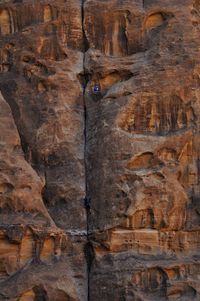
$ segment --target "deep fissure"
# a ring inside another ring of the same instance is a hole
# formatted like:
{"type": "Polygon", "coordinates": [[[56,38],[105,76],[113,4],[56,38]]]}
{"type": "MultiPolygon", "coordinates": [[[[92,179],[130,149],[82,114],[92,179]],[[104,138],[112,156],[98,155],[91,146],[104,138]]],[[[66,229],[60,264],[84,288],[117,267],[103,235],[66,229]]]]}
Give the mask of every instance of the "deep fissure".
{"type": "MultiPolygon", "coordinates": [[[[85,0],[81,0],[81,12],[82,24],[83,46],[83,72],[81,76],[82,91],[83,98],[84,120],[84,157],[85,179],[85,196],[86,200],[89,196],[89,194],[87,180],[87,109],[86,98],[86,94],[85,94],[88,81],[89,81],[87,71],[86,73],[85,64],[85,60],[86,52],[88,48],[88,42],[85,34],[84,23],[84,6],[85,0]]],[[[92,262],[92,247],[89,236],[89,219],[90,209],[89,207],[85,207],[86,211],[86,233],[87,241],[84,250],[87,266],[87,300],[90,301],[90,270],[92,262]]]]}

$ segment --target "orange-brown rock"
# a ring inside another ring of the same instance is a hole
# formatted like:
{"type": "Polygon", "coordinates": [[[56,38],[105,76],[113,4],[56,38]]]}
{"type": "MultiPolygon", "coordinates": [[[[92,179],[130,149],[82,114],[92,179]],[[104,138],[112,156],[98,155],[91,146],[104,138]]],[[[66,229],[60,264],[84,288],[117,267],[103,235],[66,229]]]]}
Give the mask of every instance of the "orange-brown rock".
{"type": "Polygon", "coordinates": [[[48,212],[44,205],[41,194],[44,185],[37,174],[26,161],[23,154],[20,143],[20,139],[12,115],[10,108],[0,93],[0,121],[1,143],[0,149],[1,157],[1,169],[0,188],[1,200],[0,207],[1,223],[7,224],[18,223],[40,223],[40,219],[44,219],[43,223],[47,225],[54,224],[48,213],[48,212]],[[33,216],[29,216],[31,212],[33,216]]]}
{"type": "Polygon", "coordinates": [[[82,92],[79,76],[83,69],[83,48],[82,13],[80,1],[34,1],[0,1],[0,154],[0,300],[24,301],[45,300],[57,301],[68,300],[86,300],[87,292],[86,265],[85,256],[83,251],[86,240],[86,215],[81,200],[85,194],[84,137],[84,110],[82,92]]]}
{"type": "Polygon", "coordinates": [[[167,300],[200,301],[200,134],[200,61],[199,57],[200,41],[200,0],[44,0],[2,0],[0,4],[0,196],[0,301],[80,301],[163,301],[167,300]],[[82,200],[87,194],[86,209],[82,200]]]}
{"type": "Polygon", "coordinates": [[[86,103],[88,115],[87,128],[87,179],[92,205],[89,223],[91,235],[96,256],[91,269],[90,278],[91,300],[187,300],[200,300],[200,295],[195,283],[200,283],[196,273],[188,275],[182,280],[180,276],[172,284],[164,270],[164,265],[170,266],[170,259],[179,270],[181,264],[187,265],[188,259],[198,266],[200,245],[199,234],[200,226],[199,203],[200,198],[199,181],[199,111],[199,45],[199,1],[158,1],[154,0],[134,1],[85,1],[85,34],[88,40],[89,49],[86,54],[85,65],[90,78],[86,91],[86,103]],[[131,275],[136,269],[141,276],[140,285],[136,285],[136,277],[131,279],[131,275]],[[101,87],[101,95],[96,96],[91,90],[96,83],[101,87]],[[98,12],[97,17],[93,12],[98,12]],[[152,264],[152,270],[148,270],[152,264]]]}

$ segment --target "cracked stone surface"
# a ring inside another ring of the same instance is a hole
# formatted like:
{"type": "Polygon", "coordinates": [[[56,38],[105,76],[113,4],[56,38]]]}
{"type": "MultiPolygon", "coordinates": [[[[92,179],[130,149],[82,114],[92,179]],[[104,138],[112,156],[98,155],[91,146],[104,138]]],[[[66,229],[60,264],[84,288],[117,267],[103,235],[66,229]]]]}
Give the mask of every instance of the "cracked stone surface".
{"type": "Polygon", "coordinates": [[[155,301],[159,300],[200,301],[200,137],[199,133],[200,125],[200,0],[85,0],[37,0],[6,1],[0,0],[0,301],[155,301]],[[91,208],[85,211],[83,199],[86,195],[91,198],[91,208]]]}

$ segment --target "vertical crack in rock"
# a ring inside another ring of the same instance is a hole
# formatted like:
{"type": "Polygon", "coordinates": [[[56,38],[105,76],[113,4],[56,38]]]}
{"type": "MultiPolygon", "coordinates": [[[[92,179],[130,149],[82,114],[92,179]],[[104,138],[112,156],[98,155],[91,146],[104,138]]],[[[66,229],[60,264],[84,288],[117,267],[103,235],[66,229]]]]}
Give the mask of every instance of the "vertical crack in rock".
{"type": "Polygon", "coordinates": [[[82,23],[83,41],[83,70],[82,81],[83,97],[84,115],[84,155],[85,173],[85,189],[87,195],[87,168],[86,155],[87,137],[87,112],[85,95],[85,91],[87,83],[86,77],[85,64],[85,60],[86,44],[86,40],[84,28],[84,0],[82,0],[81,6],[82,5],[81,9],[82,17],[82,23]]]}
{"type": "MultiPolygon", "coordinates": [[[[88,81],[89,81],[87,71],[86,73],[85,64],[85,55],[88,48],[88,43],[85,32],[84,25],[84,6],[85,0],[82,0],[81,3],[82,24],[83,44],[83,73],[81,77],[81,82],[83,91],[83,95],[84,117],[84,154],[85,176],[85,192],[86,198],[89,197],[89,194],[87,182],[87,106],[85,94],[86,89],[88,81]]],[[[93,257],[93,250],[92,245],[89,238],[89,219],[90,209],[86,207],[86,228],[87,242],[84,249],[85,256],[87,263],[87,300],[89,301],[90,299],[90,268],[92,263],[93,257]]]]}
{"type": "Polygon", "coordinates": [[[138,300],[199,300],[200,265],[199,261],[200,213],[200,191],[199,187],[200,169],[199,137],[200,93],[199,35],[200,23],[199,17],[200,5],[198,1],[181,1],[136,0],[114,1],[81,0],[73,1],[16,1],[1,1],[0,23],[0,88],[13,112],[13,117],[3,98],[0,113],[1,150],[0,198],[1,202],[0,215],[0,300],[30,301],[39,300],[107,301],[138,300]],[[52,215],[57,225],[52,227],[48,212],[52,215]],[[79,202],[85,194],[85,207],[79,202]],[[25,160],[21,150],[22,145],[28,164],[25,160]],[[47,209],[43,206],[41,191],[47,209]]]}

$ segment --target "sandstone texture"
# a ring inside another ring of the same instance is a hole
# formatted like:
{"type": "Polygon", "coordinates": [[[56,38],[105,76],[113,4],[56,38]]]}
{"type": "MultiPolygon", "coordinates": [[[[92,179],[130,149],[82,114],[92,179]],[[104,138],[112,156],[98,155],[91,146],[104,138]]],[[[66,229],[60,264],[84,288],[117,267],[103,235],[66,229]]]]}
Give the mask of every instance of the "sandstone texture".
{"type": "Polygon", "coordinates": [[[0,300],[24,301],[41,300],[63,301],[68,300],[87,300],[87,265],[84,253],[84,246],[86,242],[86,214],[81,200],[85,193],[84,140],[84,111],[82,91],[78,75],[83,69],[83,50],[82,16],[81,1],[0,1],[0,30],[1,34],[0,43],[0,88],[1,92],[0,101],[0,208],[0,300]]]}
{"type": "Polygon", "coordinates": [[[200,0],[48,0],[26,0],[11,1],[0,1],[0,301],[154,301],[159,300],[200,301],[200,57],[200,0]],[[83,200],[86,195],[91,198],[91,208],[85,209],[83,200]]]}

